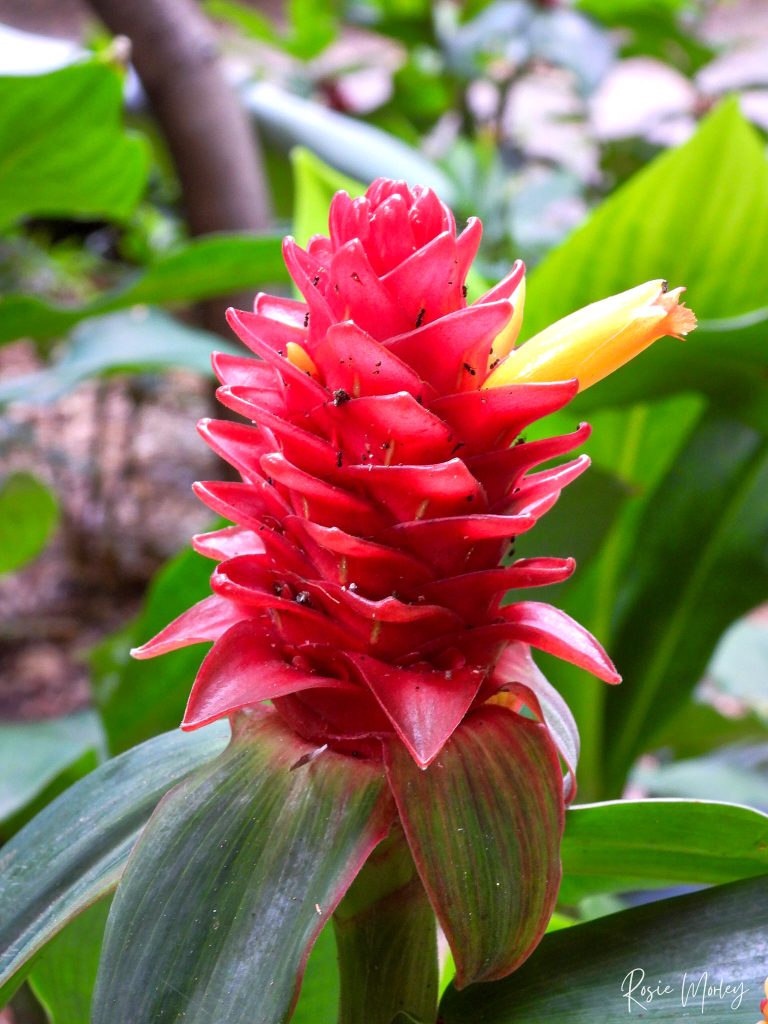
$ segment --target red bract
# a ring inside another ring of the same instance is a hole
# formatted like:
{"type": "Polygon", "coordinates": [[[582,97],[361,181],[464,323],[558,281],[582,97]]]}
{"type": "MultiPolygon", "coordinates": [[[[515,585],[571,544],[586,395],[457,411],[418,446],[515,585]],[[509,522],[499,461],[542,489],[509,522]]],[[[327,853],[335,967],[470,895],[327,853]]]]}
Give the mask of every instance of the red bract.
{"type": "Polygon", "coordinates": [[[457,237],[453,216],[431,191],[380,179],[358,200],[340,192],[330,207],[330,238],[315,236],[304,251],[289,237],[284,244],[285,260],[305,302],[259,295],[252,313],[230,310],[228,322],[257,359],[215,355],[220,401],[257,425],[204,420],[199,429],[211,447],[237,469],[243,481],[200,483],[196,492],[211,508],[237,525],[195,539],[197,551],[221,560],[212,577],[213,595],[191,609],[135,653],[144,658],[194,642],[214,641],[193,688],[182,727],[192,729],[267,699],[302,737],[364,756],[380,756],[381,742],[396,734],[419,765],[428,766],[469,711],[501,691],[514,690],[530,711],[542,713],[536,694],[502,656],[513,645],[532,645],[583,667],[610,683],[620,679],[602,648],[584,629],[551,605],[528,601],[502,604],[506,592],[564,580],[575,568],[570,559],[530,558],[502,564],[514,537],[530,529],[556,501],[562,488],[588,467],[585,455],[555,469],[533,472],[537,466],[578,446],[589,434],[585,424],[566,437],[526,442],[521,433],[533,421],[565,406],[577,391],[576,380],[480,388],[497,362],[493,348],[513,316],[512,297],[525,272],[519,261],[503,281],[472,305],[467,305],[465,280],[480,239],[481,225],[474,218],[457,237]]]}

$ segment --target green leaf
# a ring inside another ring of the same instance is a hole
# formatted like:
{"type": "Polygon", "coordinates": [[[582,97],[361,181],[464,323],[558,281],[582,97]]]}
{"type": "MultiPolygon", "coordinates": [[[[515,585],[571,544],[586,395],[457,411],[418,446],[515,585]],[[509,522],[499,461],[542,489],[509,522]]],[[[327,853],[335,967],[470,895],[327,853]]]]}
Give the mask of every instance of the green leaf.
{"type": "Polygon", "coordinates": [[[637,534],[642,540],[642,558],[633,558],[624,570],[620,599],[620,622],[610,649],[626,680],[615,692],[606,692],[606,730],[612,741],[607,759],[610,781],[617,792],[633,761],[663,719],[670,717],[686,700],[703,673],[719,636],[733,620],[763,600],[768,588],[768,439],[736,422],[709,418],[697,429],[662,482],[652,503],[646,506],[637,534]]]}
{"type": "Polygon", "coordinates": [[[418,874],[403,829],[396,825],[370,857],[342,900],[333,918],[338,951],[340,976],[340,1010],[337,1024],[388,1024],[399,1009],[423,1020],[434,1021],[438,992],[438,954],[435,916],[418,874]]]}
{"type": "Polygon", "coordinates": [[[234,26],[247,36],[279,46],[281,41],[279,34],[270,20],[249,6],[244,3],[240,3],[235,0],[204,0],[204,7],[208,15],[213,18],[225,21],[234,26]]]}
{"type": "Polygon", "coordinates": [[[5,478],[0,485],[0,574],[15,571],[36,558],[47,544],[58,523],[59,511],[55,496],[40,480],[27,472],[16,472],[5,478]]]}
{"type": "Polygon", "coordinates": [[[128,313],[118,313],[91,319],[79,325],[62,355],[43,370],[13,378],[0,386],[0,404],[13,401],[23,401],[27,404],[40,404],[55,401],[83,380],[112,373],[154,371],[181,367],[212,378],[211,353],[216,350],[241,354],[241,348],[208,332],[182,323],[161,310],[140,307],[128,313]]]}
{"type": "Polygon", "coordinates": [[[321,53],[335,38],[338,25],[336,13],[338,7],[330,0],[289,0],[288,9],[291,25],[291,32],[278,32],[272,22],[245,4],[230,0],[206,0],[205,7],[210,16],[228,21],[250,37],[267,42],[302,60],[309,60],[321,53]]]}
{"type": "MultiPolygon", "coordinates": [[[[680,395],[653,403],[618,409],[598,409],[590,418],[594,430],[585,448],[594,465],[574,486],[570,486],[542,522],[546,534],[559,538],[558,546],[528,548],[538,531],[520,538],[519,551],[538,554],[577,555],[578,570],[573,578],[557,587],[556,603],[588,628],[614,655],[614,633],[627,566],[650,557],[641,528],[644,510],[652,507],[663,480],[672,478],[671,467],[701,418],[704,400],[696,395],[680,395]],[[589,481],[596,471],[609,477],[623,497],[621,503],[604,488],[602,496],[589,481]],[[583,536],[595,538],[594,524],[605,525],[597,550],[594,544],[584,549],[583,536]]],[[[578,777],[582,799],[593,800],[604,796],[606,784],[603,753],[610,740],[605,734],[604,714],[608,693],[604,684],[573,666],[539,655],[548,676],[555,682],[575,714],[582,741],[578,777]]],[[[574,429],[573,414],[568,410],[549,418],[530,433],[541,437],[574,429]]],[[[665,565],[654,562],[655,571],[665,578],[665,565]]],[[[541,600],[552,600],[551,591],[541,591],[541,600]]]]}
{"type": "Polygon", "coordinates": [[[136,205],[145,187],[148,168],[148,152],[143,140],[122,130],[122,73],[103,61],[89,61],[44,75],[0,77],[0,229],[23,217],[56,216],[125,220],[136,205]]]}
{"type": "Polygon", "coordinates": [[[179,732],[161,736],[99,767],[60,796],[5,845],[0,852],[0,985],[5,983],[70,920],[115,887],[137,837],[161,796],[195,767],[217,755],[226,744],[229,730],[226,723],[218,723],[190,736],[179,732]]]}
{"type": "Polygon", "coordinates": [[[183,1018],[189,1024],[282,1022],[289,1017],[305,955],[372,848],[389,829],[393,812],[382,774],[373,765],[328,751],[303,766],[297,763],[314,748],[286,728],[275,714],[267,712],[257,717],[241,716],[228,751],[177,788],[159,806],[136,849],[113,903],[94,1001],[94,1024],[126,1020],[139,1024],[183,1018]]]}
{"type": "Polygon", "coordinates": [[[172,251],[162,255],[119,288],[104,293],[87,303],[76,307],[58,305],[30,295],[10,294],[0,299],[0,344],[22,337],[30,337],[44,340],[63,335],[82,319],[134,306],[196,301],[240,290],[255,290],[259,285],[289,280],[281,255],[281,242],[278,237],[243,234],[211,234],[190,241],[172,251]]]}
{"type": "Polygon", "coordinates": [[[104,899],[93,905],[69,923],[60,934],[55,937],[36,961],[29,976],[29,983],[36,997],[46,1011],[50,1024],[90,1024],[90,1009],[106,922],[111,900],[104,899]]]}
{"type": "Polygon", "coordinates": [[[449,987],[441,1007],[441,1020],[446,1024],[545,1024],[560,1020],[569,1024],[618,1024],[628,1019],[629,1012],[662,1024],[678,1024],[682,1020],[700,1018],[723,1024],[729,1021],[753,1022],[758,1014],[768,959],[768,938],[764,924],[768,915],[768,875],[618,913],[548,935],[520,971],[502,981],[460,991],[449,987]],[[721,982],[736,986],[722,996],[702,991],[708,984],[715,988],[721,982]],[[646,985],[662,992],[647,1003],[643,1003],[641,971],[646,985]]]}
{"type": "Polygon", "coordinates": [[[305,245],[314,234],[328,235],[329,206],[334,195],[338,190],[346,190],[352,198],[362,195],[366,189],[363,184],[338,172],[326,164],[306,148],[299,146],[293,149],[290,155],[295,184],[295,199],[293,233],[300,245],[305,245]]]}
{"type": "Polygon", "coordinates": [[[332,167],[367,185],[380,176],[406,180],[411,184],[421,184],[433,188],[443,201],[451,203],[454,197],[453,185],[437,166],[397,138],[380,129],[289,93],[269,83],[257,83],[247,87],[244,93],[245,102],[265,132],[288,150],[296,145],[305,146],[332,167]]]}
{"type": "Polygon", "coordinates": [[[666,338],[615,374],[579,395],[570,409],[577,412],[655,397],[674,390],[701,390],[742,417],[760,416],[765,426],[765,369],[768,362],[765,298],[768,291],[768,171],[762,139],[740,113],[736,101],[726,101],[712,113],[686,145],[660,156],[602,203],[588,221],[542,262],[532,275],[526,305],[526,337],[574,309],[647,280],[668,276],[670,283],[687,285],[690,304],[705,323],[684,343],[666,338]]]}
{"type": "Polygon", "coordinates": [[[337,951],[333,928],[330,924],[322,930],[309,956],[296,1009],[291,1017],[291,1024],[331,1024],[338,1018],[339,992],[339,971],[337,961],[337,951]]]}
{"type": "Polygon", "coordinates": [[[338,33],[338,4],[333,0],[290,0],[288,10],[291,21],[292,32],[287,42],[286,49],[300,59],[309,60],[317,56],[332,43],[338,33]]]}
{"type": "Polygon", "coordinates": [[[66,769],[89,751],[101,752],[103,745],[103,735],[99,718],[93,711],[85,710],[62,718],[36,722],[0,723],[0,820],[5,820],[18,812],[66,769]]]}
{"type": "MultiPolygon", "coordinates": [[[[559,317],[583,305],[648,280],[667,276],[672,284],[686,284],[691,305],[703,319],[737,316],[765,306],[768,269],[764,263],[768,240],[768,166],[761,137],[743,117],[734,99],[722,103],[702,124],[688,143],[657,158],[604,201],[582,227],[548,256],[533,273],[526,308],[526,333],[528,337],[559,317]]],[[[685,347],[696,348],[693,334],[685,347]]]]}
{"type": "Polygon", "coordinates": [[[499,707],[487,706],[467,717],[429,768],[421,770],[400,743],[389,745],[386,752],[387,773],[419,874],[450,945],[461,984],[503,976],[526,958],[543,933],[552,912],[560,879],[559,847],[562,830],[562,773],[545,727],[499,707]]]}
{"type": "Polygon", "coordinates": [[[96,693],[111,752],[124,751],[158,733],[175,728],[181,721],[191,685],[206,650],[206,645],[196,645],[173,652],[154,660],[134,660],[129,655],[130,648],[144,643],[190,606],[209,595],[212,563],[188,548],[165,564],[155,576],[148,590],[143,610],[127,631],[121,631],[109,640],[109,653],[102,647],[98,665],[95,669],[96,693]]]}
{"type": "Polygon", "coordinates": [[[654,888],[677,884],[718,884],[768,873],[768,817],[747,807],[704,800],[644,800],[640,801],[621,801],[573,807],[566,814],[566,828],[561,851],[564,875],[560,893],[561,903],[575,904],[585,897],[602,893],[654,888]]]}

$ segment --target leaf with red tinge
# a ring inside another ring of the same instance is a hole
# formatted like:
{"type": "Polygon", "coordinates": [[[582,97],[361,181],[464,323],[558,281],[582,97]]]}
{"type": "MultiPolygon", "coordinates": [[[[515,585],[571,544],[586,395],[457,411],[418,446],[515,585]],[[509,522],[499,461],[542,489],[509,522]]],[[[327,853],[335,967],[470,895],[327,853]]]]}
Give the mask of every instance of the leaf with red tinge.
{"type": "Polygon", "coordinates": [[[530,955],[543,934],[555,904],[561,874],[559,851],[564,819],[562,776],[558,756],[546,727],[500,707],[485,706],[467,716],[430,767],[421,771],[401,744],[393,742],[385,750],[388,777],[419,873],[453,952],[457,967],[457,986],[497,979],[509,974],[530,955]]]}
{"type": "Polygon", "coordinates": [[[291,732],[273,711],[237,721],[233,741],[221,757],[176,788],[157,808],[132,856],[110,913],[94,1001],[93,1024],[144,1024],[183,1019],[186,1024],[280,1024],[288,1019],[310,948],[370,852],[388,831],[395,814],[381,767],[328,751],[299,766],[314,748],[291,732]]]}

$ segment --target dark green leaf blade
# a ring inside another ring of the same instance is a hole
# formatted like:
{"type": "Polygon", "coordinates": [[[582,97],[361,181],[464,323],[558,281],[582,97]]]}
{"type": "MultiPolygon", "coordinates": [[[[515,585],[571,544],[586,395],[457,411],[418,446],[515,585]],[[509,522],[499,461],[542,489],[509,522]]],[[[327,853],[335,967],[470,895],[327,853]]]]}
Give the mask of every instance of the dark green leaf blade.
{"type": "Polygon", "coordinates": [[[607,757],[610,781],[617,792],[636,756],[641,752],[645,739],[683,704],[702,675],[719,637],[736,618],[761,602],[768,590],[768,444],[764,436],[734,421],[711,417],[696,430],[662,482],[653,502],[646,507],[638,529],[644,556],[632,559],[623,575],[620,598],[621,620],[610,650],[625,679],[619,693],[606,692],[606,727],[611,739],[607,757]]]}
{"type": "Polygon", "coordinates": [[[226,744],[230,728],[224,723],[218,723],[191,736],[177,732],[158,737],[105,764],[67,790],[6,844],[0,854],[0,984],[10,977],[76,915],[115,887],[135,840],[161,796],[198,765],[217,755],[226,744]]]}
{"type": "Polygon", "coordinates": [[[443,1024],[546,1024],[557,1020],[573,1024],[617,1024],[628,1019],[628,1011],[659,1024],[678,1024],[682,1019],[705,1019],[716,1024],[741,1021],[752,1024],[757,1017],[768,960],[768,875],[685,896],[664,900],[559,931],[547,936],[531,959],[514,975],[494,984],[472,987],[460,992],[449,986],[440,1009],[443,1024]],[[737,986],[721,999],[715,994],[704,995],[704,1017],[700,979],[707,972],[703,985],[723,983],[737,986]],[[663,990],[649,1003],[642,1003],[640,970],[645,973],[645,983],[663,990]],[[685,985],[699,983],[699,990],[692,992],[685,985]],[[740,985],[745,986],[742,1000],[737,1000],[740,985]],[[627,995],[638,1000],[636,1004],[628,1003],[627,995]]]}
{"type": "Polygon", "coordinates": [[[575,903],[589,895],[679,884],[719,884],[768,873],[768,816],[747,807],[704,800],[659,799],[636,801],[619,801],[572,807],[566,815],[566,828],[561,851],[564,872],[560,893],[560,902],[575,903]]]}
{"type": "Polygon", "coordinates": [[[554,906],[560,879],[559,845],[563,826],[563,781],[559,761],[545,727],[498,706],[486,706],[466,718],[429,769],[419,769],[400,743],[387,747],[388,775],[417,868],[454,954],[459,985],[505,976],[528,956],[544,932],[554,906]]]}
{"type": "Polygon", "coordinates": [[[139,1024],[183,1018],[186,1024],[262,1024],[287,1020],[308,950],[370,851],[388,831],[394,813],[382,772],[373,765],[329,751],[298,768],[296,762],[314,749],[286,728],[273,712],[241,717],[230,748],[215,762],[182,784],[160,804],[136,851],[113,903],[94,1002],[94,1024],[128,1021],[139,1024]]]}
{"type": "Polygon", "coordinates": [[[51,1024],[90,1024],[90,1011],[104,931],[111,900],[104,899],[93,905],[68,924],[47,947],[35,962],[28,979],[35,996],[45,1009],[51,1024]]]}

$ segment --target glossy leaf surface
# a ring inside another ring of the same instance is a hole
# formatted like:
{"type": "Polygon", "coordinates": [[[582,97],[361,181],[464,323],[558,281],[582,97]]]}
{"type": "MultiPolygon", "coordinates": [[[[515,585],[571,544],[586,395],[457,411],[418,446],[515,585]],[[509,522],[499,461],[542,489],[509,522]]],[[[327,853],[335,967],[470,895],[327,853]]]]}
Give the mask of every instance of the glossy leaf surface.
{"type": "Polygon", "coordinates": [[[262,1024],[287,1020],[309,949],[368,854],[389,829],[394,813],[381,771],[372,765],[328,751],[303,765],[298,762],[314,750],[268,712],[253,718],[242,716],[226,753],[175,789],[158,808],[135,851],[112,907],[94,1003],[94,1024],[152,1024],[163,1019],[182,1018],[190,1024],[262,1024]]]}
{"type": "Polygon", "coordinates": [[[566,828],[561,851],[564,874],[560,892],[561,903],[576,903],[586,896],[601,893],[653,888],[678,884],[718,884],[768,873],[768,817],[747,807],[704,800],[663,800],[620,801],[573,807],[566,814],[566,828]]]}
{"type": "Polygon", "coordinates": [[[190,736],[177,732],[161,736],[101,766],[58,797],[1,849],[0,861],[0,985],[6,981],[74,917],[116,886],[135,840],[161,796],[191,770],[223,750],[230,730],[226,723],[219,724],[190,736]]]}
{"type": "Polygon", "coordinates": [[[650,904],[549,934],[529,961],[511,977],[491,985],[474,986],[459,993],[451,986],[442,1001],[441,1020],[444,1024],[547,1024],[553,1021],[566,1021],[570,1024],[618,1024],[632,1014],[666,1024],[702,1017],[702,995],[704,999],[704,1019],[723,1024],[730,1020],[753,1023],[758,1014],[768,958],[768,934],[765,923],[768,912],[768,875],[650,904]],[[716,988],[720,981],[735,987],[722,998],[704,991],[709,983],[716,988]],[[643,983],[663,991],[645,1003],[639,989],[643,983]],[[738,1001],[738,985],[745,990],[738,1001]]]}
{"type": "Polygon", "coordinates": [[[419,769],[402,746],[392,743],[387,752],[388,775],[419,873],[452,949],[460,984],[503,976],[526,958],[543,932],[553,908],[560,878],[559,847],[563,816],[562,775],[557,755],[543,726],[498,707],[489,706],[469,715],[428,770],[419,769]]]}

